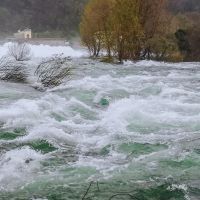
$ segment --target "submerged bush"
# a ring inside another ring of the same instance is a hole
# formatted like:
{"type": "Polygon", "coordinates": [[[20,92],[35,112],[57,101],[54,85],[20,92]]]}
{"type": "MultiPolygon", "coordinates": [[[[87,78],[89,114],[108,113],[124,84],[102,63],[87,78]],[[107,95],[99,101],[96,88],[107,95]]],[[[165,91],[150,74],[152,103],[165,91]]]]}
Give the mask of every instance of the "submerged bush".
{"type": "Polygon", "coordinates": [[[71,75],[71,66],[69,62],[69,58],[64,57],[61,55],[57,55],[55,56],[42,61],[38,66],[35,72],[35,75],[38,76],[38,82],[43,83],[41,84],[45,87],[54,87],[60,85],[63,81],[63,80],[71,75]]]}
{"type": "Polygon", "coordinates": [[[1,80],[17,82],[22,82],[22,83],[26,82],[28,74],[26,70],[25,69],[25,63],[20,62],[16,62],[16,61],[11,59],[11,58],[6,57],[2,57],[0,60],[0,78],[1,80]]]}
{"type": "Polygon", "coordinates": [[[16,42],[11,44],[8,46],[8,56],[15,59],[17,61],[26,61],[30,60],[32,55],[31,53],[31,49],[27,43],[20,43],[16,42]]]}

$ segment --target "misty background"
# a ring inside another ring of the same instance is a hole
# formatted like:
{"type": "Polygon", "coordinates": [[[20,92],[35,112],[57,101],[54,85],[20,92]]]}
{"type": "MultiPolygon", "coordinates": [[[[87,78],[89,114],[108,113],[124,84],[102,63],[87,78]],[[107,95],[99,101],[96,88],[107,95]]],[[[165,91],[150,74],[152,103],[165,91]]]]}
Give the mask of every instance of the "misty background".
{"type": "MultiPolygon", "coordinates": [[[[31,28],[33,32],[35,37],[64,37],[77,35],[79,31],[79,25],[81,16],[84,6],[89,0],[0,0],[0,37],[6,37],[7,35],[11,35],[19,29],[31,28]]],[[[200,0],[169,0],[169,10],[175,14],[192,13],[200,11],[200,0]]]]}

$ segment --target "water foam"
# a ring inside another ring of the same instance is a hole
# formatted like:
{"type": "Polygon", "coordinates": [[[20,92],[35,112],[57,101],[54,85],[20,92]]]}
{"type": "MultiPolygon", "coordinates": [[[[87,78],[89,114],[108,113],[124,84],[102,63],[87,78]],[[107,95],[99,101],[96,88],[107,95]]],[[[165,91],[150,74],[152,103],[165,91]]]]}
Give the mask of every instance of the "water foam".
{"type": "MultiPolygon", "coordinates": [[[[41,45],[43,44],[37,45],[31,45],[31,44],[29,45],[32,53],[34,57],[39,58],[43,58],[50,57],[53,55],[58,54],[62,54],[67,57],[72,57],[79,58],[77,57],[87,56],[88,54],[86,50],[73,49],[72,47],[68,46],[57,46],[41,45]]],[[[6,55],[8,51],[8,46],[13,44],[11,43],[6,43],[2,45],[0,45],[0,57],[6,55]]]]}
{"type": "MultiPolygon", "coordinates": [[[[200,113],[198,78],[200,74],[196,68],[197,64],[189,64],[192,69],[196,71],[195,76],[192,70],[181,70],[187,68],[187,64],[171,64],[148,62],[139,63],[130,63],[125,66],[116,66],[110,65],[105,74],[106,65],[101,69],[102,63],[94,64],[100,67],[94,70],[98,71],[93,75],[93,65],[86,67],[82,76],[79,76],[57,88],[49,90],[42,94],[36,92],[33,99],[32,96],[18,97],[5,105],[5,99],[1,99],[0,121],[3,129],[26,128],[26,134],[11,141],[0,141],[0,147],[6,143],[11,149],[13,144],[23,144],[41,140],[45,140],[57,148],[58,150],[45,156],[33,149],[26,147],[12,149],[2,153],[2,158],[0,162],[0,170],[11,169],[19,178],[21,174],[20,167],[24,173],[27,178],[26,183],[30,183],[34,178],[35,172],[40,171],[51,177],[66,177],[69,169],[76,169],[76,176],[70,178],[76,182],[77,177],[89,180],[113,180],[129,180],[134,177],[134,181],[144,180],[144,182],[152,178],[164,179],[170,175],[176,180],[181,182],[180,177],[197,180],[198,151],[193,151],[199,147],[200,113]],[[48,173],[41,170],[41,164],[45,159],[50,164],[48,173]],[[99,103],[103,97],[110,101],[108,106],[103,106],[99,103]],[[127,145],[133,146],[127,151],[121,151],[119,147],[127,145]],[[20,155],[19,160],[15,160],[14,155],[20,155]],[[30,164],[24,163],[30,156],[30,164]],[[87,174],[83,173],[83,169],[87,169],[87,174]],[[75,158],[70,160],[66,156],[75,158]]],[[[2,185],[11,187],[5,179],[10,177],[7,170],[0,180],[2,185]]]]}
{"type": "Polygon", "coordinates": [[[31,178],[29,177],[35,176],[35,173],[40,171],[40,161],[45,157],[39,153],[37,153],[31,149],[27,147],[25,147],[21,149],[17,149],[6,152],[5,154],[0,157],[0,190],[9,190],[17,185],[21,185],[22,183],[23,182],[31,178]]]}

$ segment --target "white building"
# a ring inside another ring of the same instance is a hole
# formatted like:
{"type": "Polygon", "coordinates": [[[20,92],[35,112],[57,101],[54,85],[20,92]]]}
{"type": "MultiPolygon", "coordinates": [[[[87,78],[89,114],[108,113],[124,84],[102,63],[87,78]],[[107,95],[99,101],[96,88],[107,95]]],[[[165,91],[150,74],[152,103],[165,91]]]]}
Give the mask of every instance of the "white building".
{"type": "Polygon", "coordinates": [[[14,34],[15,39],[31,39],[32,37],[32,30],[30,29],[24,29],[23,31],[19,30],[17,31],[19,32],[15,33],[14,34]]]}

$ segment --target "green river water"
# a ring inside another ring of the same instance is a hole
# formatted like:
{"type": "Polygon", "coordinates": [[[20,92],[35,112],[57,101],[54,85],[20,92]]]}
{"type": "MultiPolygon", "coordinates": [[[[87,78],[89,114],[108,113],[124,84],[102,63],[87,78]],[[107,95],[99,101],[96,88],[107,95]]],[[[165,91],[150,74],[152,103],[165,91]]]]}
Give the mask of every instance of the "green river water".
{"type": "Polygon", "coordinates": [[[0,82],[0,200],[112,200],[196,200],[200,199],[200,63],[183,63],[171,64],[148,61],[118,65],[105,64],[87,59],[75,59],[72,79],[59,87],[45,92],[36,91],[28,85],[0,82]]]}

